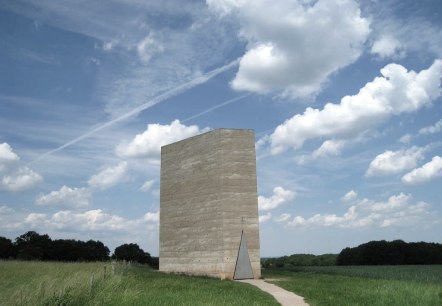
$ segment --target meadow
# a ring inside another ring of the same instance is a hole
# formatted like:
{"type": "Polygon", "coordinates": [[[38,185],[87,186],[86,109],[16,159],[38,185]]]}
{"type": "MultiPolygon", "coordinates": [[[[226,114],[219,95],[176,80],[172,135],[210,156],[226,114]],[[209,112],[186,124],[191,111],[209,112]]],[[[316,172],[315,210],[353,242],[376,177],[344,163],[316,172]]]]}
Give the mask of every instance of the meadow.
{"type": "MultiPolygon", "coordinates": [[[[17,261],[0,261],[0,305],[144,305],[279,305],[276,301],[269,295],[252,286],[236,282],[203,277],[167,274],[156,271],[145,265],[112,264],[108,262],[76,263],[17,261]]],[[[287,270],[281,269],[263,270],[263,276],[270,282],[303,296],[310,305],[442,305],[442,264],[433,266],[341,266],[319,267],[298,267],[287,270]]]]}
{"type": "Polygon", "coordinates": [[[319,267],[299,267],[288,270],[263,270],[263,275],[268,281],[304,297],[310,305],[402,305],[442,305],[442,265],[420,266],[341,266],[319,267]]]}
{"type": "Polygon", "coordinates": [[[22,261],[0,261],[0,305],[117,305],[279,305],[273,297],[252,286],[227,280],[222,281],[217,279],[160,273],[144,265],[116,265],[112,269],[112,264],[99,262],[91,263],[30,262],[22,261]]]}

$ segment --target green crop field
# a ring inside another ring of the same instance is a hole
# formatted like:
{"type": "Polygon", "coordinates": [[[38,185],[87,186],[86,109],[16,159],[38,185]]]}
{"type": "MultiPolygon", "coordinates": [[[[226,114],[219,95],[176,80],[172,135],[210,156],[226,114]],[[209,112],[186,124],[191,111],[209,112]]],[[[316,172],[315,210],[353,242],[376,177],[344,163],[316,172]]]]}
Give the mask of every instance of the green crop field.
{"type": "Polygon", "coordinates": [[[273,297],[252,286],[227,280],[223,281],[211,278],[164,274],[153,270],[146,266],[115,265],[113,269],[111,263],[68,263],[44,262],[0,261],[0,305],[117,305],[279,305],[273,297]],[[106,265],[106,273],[103,272],[106,265]]]}
{"type": "Polygon", "coordinates": [[[300,267],[289,270],[264,270],[263,275],[268,281],[304,297],[310,305],[334,305],[413,305],[442,305],[442,265],[433,265],[431,266],[342,266],[320,267],[300,267]]]}

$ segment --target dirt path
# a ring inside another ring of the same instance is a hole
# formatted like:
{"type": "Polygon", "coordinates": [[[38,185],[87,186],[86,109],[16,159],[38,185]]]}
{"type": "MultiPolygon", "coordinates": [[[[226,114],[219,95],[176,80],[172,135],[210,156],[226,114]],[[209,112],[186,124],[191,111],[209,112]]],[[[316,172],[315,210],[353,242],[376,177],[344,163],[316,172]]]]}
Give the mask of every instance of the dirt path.
{"type": "Polygon", "coordinates": [[[297,295],[284,289],[273,284],[268,283],[261,279],[247,279],[245,280],[237,280],[240,282],[251,284],[268,293],[275,297],[276,300],[283,306],[306,306],[310,305],[304,301],[303,297],[297,295]]]}

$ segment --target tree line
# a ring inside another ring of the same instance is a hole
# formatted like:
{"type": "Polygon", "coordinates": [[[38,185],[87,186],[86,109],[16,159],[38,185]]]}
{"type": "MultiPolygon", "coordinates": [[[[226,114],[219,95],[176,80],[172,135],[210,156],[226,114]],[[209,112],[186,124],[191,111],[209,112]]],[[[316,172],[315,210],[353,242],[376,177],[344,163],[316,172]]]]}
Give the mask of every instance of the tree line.
{"type": "Polygon", "coordinates": [[[405,265],[438,264],[442,264],[442,244],[437,243],[415,242],[407,243],[401,240],[395,240],[390,242],[383,240],[381,241],[371,241],[353,248],[346,248],[341,251],[337,258],[337,265],[405,265]]]}
{"type": "Polygon", "coordinates": [[[276,258],[265,258],[261,259],[261,264],[263,268],[286,268],[302,266],[331,266],[336,265],[337,254],[311,255],[313,254],[295,254],[276,258]]]}
{"type": "Polygon", "coordinates": [[[261,259],[262,268],[291,268],[301,266],[323,266],[346,265],[419,265],[442,264],[442,244],[422,242],[415,242],[407,243],[401,240],[395,240],[390,242],[384,240],[380,241],[373,241],[351,248],[345,248],[338,254],[326,254],[322,255],[302,254],[296,254],[275,258],[265,258],[261,259]]]}
{"type": "Polygon", "coordinates": [[[16,238],[14,242],[9,239],[4,237],[0,237],[0,259],[36,260],[45,261],[106,261],[111,259],[131,261],[149,265],[158,269],[158,258],[151,256],[148,252],[144,252],[136,243],[124,244],[117,247],[111,257],[109,248],[100,241],[90,240],[86,242],[72,239],[57,239],[53,240],[46,234],[41,235],[34,231],[29,231],[24,234],[16,238]]]}

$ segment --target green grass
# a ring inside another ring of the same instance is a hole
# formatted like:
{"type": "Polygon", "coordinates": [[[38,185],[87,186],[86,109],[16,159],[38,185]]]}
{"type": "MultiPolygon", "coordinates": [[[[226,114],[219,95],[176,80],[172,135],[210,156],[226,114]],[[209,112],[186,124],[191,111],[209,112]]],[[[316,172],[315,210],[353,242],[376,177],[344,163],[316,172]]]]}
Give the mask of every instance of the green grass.
{"type": "Polygon", "coordinates": [[[155,271],[146,266],[124,266],[116,265],[114,275],[110,263],[66,263],[42,262],[0,261],[0,305],[164,305],[278,305],[273,297],[252,286],[227,280],[223,281],[213,278],[166,274],[155,271]],[[106,265],[106,277],[102,276],[106,265]]]}
{"type": "Polygon", "coordinates": [[[320,266],[312,267],[294,267],[289,269],[290,271],[297,272],[310,272],[334,275],[338,275],[355,276],[367,278],[403,280],[411,280],[421,282],[438,283],[442,283],[442,265],[408,265],[404,266],[328,266],[318,267],[320,266]]]}
{"type": "Polygon", "coordinates": [[[271,270],[263,271],[264,277],[279,286],[303,296],[310,305],[420,305],[442,305],[442,266],[359,266],[343,267],[335,266],[333,267],[300,267],[289,271],[279,270],[271,270]]]}

